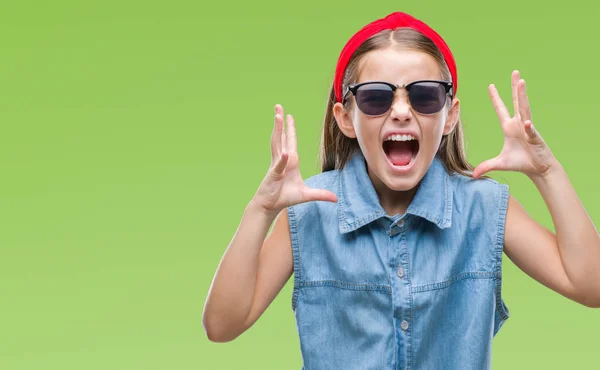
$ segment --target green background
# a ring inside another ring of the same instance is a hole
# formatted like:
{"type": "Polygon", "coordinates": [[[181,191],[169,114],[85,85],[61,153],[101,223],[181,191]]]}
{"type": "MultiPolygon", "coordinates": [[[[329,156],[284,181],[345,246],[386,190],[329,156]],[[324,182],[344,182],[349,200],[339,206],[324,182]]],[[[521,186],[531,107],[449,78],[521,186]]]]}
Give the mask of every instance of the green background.
{"type": "MultiPolygon", "coordinates": [[[[476,164],[499,153],[503,136],[487,93],[488,83],[496,82],[505,101],[510,104],[510,72],[518,68],[527,82],[535,125],[565,168],[592,218],[600,220],[597,162],[599,155],[597,38],[599,2],[570,1],[567,7],[541,2],[425,1],[421,2],[383,1],[211,2],[193,1],[2,1],[0,15],[0,370],[300,369],[301,357],[291,304],[292,279],[254,326],[230,344],[214,343],[207,340],[200,318],[212,277],[245,209],[268,168],[274,104],[279,103],[296,119],[303,176],[317,174],[316,164],[321,121],[337,57],[346,40],[363,25],[394,11],[406,11],[424,20],[442,34],[455,54],[459,69],[459,88],[470,162],[476,164]]],[[[503,295],[512,315],[494,341],[493,364],[494,369],[596,369],[600,313],[556,294],[525,275],[505,257],[503,295]]],[[[523,174],[493,173],[495,178],[510,185],[512,193],[540,223],[552,229],[552,221],[536,188],[523,174]]]]}

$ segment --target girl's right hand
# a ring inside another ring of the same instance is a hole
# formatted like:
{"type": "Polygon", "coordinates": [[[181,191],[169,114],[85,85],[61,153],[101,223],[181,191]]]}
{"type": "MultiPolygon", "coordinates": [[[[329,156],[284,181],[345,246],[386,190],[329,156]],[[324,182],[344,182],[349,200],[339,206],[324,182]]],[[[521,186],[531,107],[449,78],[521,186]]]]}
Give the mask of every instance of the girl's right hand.
{"type": "Polygon", "coordinates": [[[322,189],[313,189],[306,186],[299,171],[299,160],[297,152],[297,145],[294,121],[292,115],[287,115],[287,130],[284,130],[284,124],[283,119],[284,115],[283,108],[279,104],[275,106],[275,121],[271,139],[271,164],[266,176],[261,183],[252,201],[268,213],[276,215],[283,209],[296,204],[312,201],[323,201],[338,202],[335,193],[322,189]]]}

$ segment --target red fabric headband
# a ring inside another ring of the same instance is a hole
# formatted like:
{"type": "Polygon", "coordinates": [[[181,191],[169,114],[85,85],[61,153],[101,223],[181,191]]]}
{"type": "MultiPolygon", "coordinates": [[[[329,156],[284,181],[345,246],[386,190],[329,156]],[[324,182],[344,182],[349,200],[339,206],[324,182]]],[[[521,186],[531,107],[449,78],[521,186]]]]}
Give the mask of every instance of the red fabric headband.
{"type": "Polygon", "coordinates": [[[341,102],[342,96],[342,81],[347,66],[353,54],[360,45],[369,38],[383,30],[400,28],[405,27],[413,29],[421,33],[435,43],[443,55],[452,77],[454,95],[456,95],[457,87],[457,77],[456,64],[453,56],[448,46],[439,34],[423,22],[403,12],[394,12],[383,18],[375,21],[365,26],[350,38],[350,39],[344,47],[339,57],[335,73],[334,84],[336,98],[337,102],[341,102]]]}

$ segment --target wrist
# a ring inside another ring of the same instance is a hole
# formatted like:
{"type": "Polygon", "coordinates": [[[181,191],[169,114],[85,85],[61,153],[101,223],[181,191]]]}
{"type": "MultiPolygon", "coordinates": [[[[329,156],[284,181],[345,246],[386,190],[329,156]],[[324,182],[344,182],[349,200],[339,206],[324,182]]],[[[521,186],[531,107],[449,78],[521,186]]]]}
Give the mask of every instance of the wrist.
{"type": "Polygon", "coordinates": [[[280,210],[269,209],[255,200],[256,199],[252,199],[247,205],[244,213],[251,215],[255,217],[260,217],[272,221],[279,214],[280,210]]]}
{"type": "Polygon", "coordinates": [[[554,158],[551,163],[546,170],[542,172],[537,174],[533,174],[529,175],[530,178],[537,186],[544,185],[551,181],[561,174],[564,173],[564,169],[560,163],[554,158]]]}

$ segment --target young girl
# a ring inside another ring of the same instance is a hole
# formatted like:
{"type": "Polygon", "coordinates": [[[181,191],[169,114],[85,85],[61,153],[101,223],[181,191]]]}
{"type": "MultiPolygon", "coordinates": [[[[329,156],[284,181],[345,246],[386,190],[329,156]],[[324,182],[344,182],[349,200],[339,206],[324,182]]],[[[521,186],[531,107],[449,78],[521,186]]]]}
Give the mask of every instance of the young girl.
{"type": "Polygon", "coordinates": [[[501,295],[501,264],[503,251],[525,273],[563,296],[590,307],[600,307],[600,238],[561,166],[533,126],[525,82],[516,70],[512,75],[513,117],[509,113],[493,84],[488,89],[505,137],[502,153],[472,169],[464,153],[456,66],[451,52],[442,38],[426,24],[404,13],[393,13],[360,29],[341,51],[326,110],[321,147],[322,173],[305,180],[300,176],[293,118],[288,114],[284,130],[284,110],[277,104],[271,144],[272,158],[270,169],[244,213],[241,223],[217,270],[203,311],[203,322],[210,341],[231,341],[253,325],[293,274],[293,304],[305,370],[338,369],[416,369],[489,369],[492,339],[510,315],[501,295]],[[557,235],[533,221],[503,185],[481,176],[491,170],[521,171],[536,184],[552,215],[557,235]],[[265,236],[274,219],[273,230],[265,236]]]}

